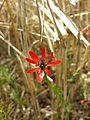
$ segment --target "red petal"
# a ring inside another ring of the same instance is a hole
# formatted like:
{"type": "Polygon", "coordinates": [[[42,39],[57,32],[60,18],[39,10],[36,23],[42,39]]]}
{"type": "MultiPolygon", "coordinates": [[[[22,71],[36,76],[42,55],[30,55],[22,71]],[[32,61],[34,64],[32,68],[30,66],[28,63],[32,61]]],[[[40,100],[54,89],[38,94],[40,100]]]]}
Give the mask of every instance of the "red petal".
{"type": "Polygon", "coordinates": [[[42,70],[40,70],[37,77],[38,82],[41,83],[43,80],[44,75],[44,71],[42,70]]]}
{"type": "Polygon", "coordinates": [[[52,73],[50,69],[49,71],[46,67],[44,70],[49,77],[52,73]]]}
{"type": "Polygon", "coordinates": [[[51,62],[46,65],[48,66],[53,66],[61,63],[61,60],[57,60],[52,62],[51,62]]]}
{"type": "Polygon", "coordinates": [[[81,100],[80,103],[83,104],[90,104],[90,100],[81,100]]]}
{"type": "Polygon", "coordinates": [[[53,57],[53,51],[48,58],[47,61],[48,63],[53,57]]]}
{"type": "Polygon", "coordinates": [[[32,74],[34,72],[38,71],[40,69],[38,68],[33,68],[35,69],[28,70],[27,73],[32,74]]]}
{"type": "Polygon", "coordinates": [[[32,59],[36,61],[36,62],[40,61],[39,57],[33,52],[30,51],[29,53],[32,59]]]}
{"type": "Polygon", "coordinates": [[[27,62],[34,64],[38,64],[36,62],[28,58],[25,58],[27,62]]]}
{"type": "Polygon", "coordinates": [[[44,48],[42,48],[42,60],[44,60],[46,56],[46,49],[44,48]]]}

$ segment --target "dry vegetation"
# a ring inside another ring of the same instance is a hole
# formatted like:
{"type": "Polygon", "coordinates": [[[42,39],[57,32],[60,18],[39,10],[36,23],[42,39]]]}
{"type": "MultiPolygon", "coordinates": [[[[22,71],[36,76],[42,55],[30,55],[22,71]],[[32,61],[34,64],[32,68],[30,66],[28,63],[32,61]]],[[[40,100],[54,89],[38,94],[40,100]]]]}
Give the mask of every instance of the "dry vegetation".
{"type": "Polygon", "coordinates": [[[81,100],[90,100],[90,39],[90,0],[0,0],[0,120],[90,120],[90,103],[80,103],[81,100]],[[52,51],[54,54],[54,60],[58,59],[62,60],[62,63],[54,68],[52,67],[53,74],[50,79],[54,81],[53,83],[49,82],[45,77],[43,83],[39,84],[36,79],[36,74],[27,74],[26,71],[27,69],[31,69],[33,66],[27,63],[25,59],[28,55],[28,51],[33,51],[39,56],[41,56],[41,50],[43,46],[47,51],[47,57],[52,51]]]}

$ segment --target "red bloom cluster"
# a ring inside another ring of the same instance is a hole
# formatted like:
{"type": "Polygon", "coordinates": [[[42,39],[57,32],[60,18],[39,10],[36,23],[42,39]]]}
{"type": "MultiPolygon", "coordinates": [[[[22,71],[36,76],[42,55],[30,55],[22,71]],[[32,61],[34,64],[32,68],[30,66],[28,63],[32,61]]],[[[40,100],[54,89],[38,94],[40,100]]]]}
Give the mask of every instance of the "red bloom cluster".
{"type": "Polygon", "coordinates": [[[26,58],[26,61],[30,63],[35,65],[36,67],[32,69],[27,71],[27,73],[32,74],[34,72],[38,71],[37,79],[40,84],[43,80],[45,74],[47,74],[49,77],[52,73],[51,70],[48,69],[48,66],[53,66],[61,63],[61,60],[57,60],[52,62],[49,61],[53,58],[53,51],[49,56],[47,60],[46,57],[46,49],[44,48],[42,48],[42,53],[41,51],[42,55],[41,59],[33,52],[29,51],[29,55],[30,55],[32,59],[26,58]]]}
{"type": "Polygon", "coordinates": [[[90,100],[81,100],[80,103],[83,104],[90,104],[90,100]]]}

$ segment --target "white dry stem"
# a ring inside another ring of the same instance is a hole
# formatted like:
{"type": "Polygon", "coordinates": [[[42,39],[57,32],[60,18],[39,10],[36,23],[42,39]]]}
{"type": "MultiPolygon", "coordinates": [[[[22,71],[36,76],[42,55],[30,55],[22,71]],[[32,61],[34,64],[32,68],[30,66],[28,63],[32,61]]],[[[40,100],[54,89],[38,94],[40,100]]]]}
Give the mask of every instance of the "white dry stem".
{"type": "Polygon", "coordinates": [[[7,40],[5,40],[3,36],[0,35],[0,39],[10,46],[13,50],[15,50],[18,54],[24,58],[26,58],[26,56],[19,50],[14,46],[7,40]]]}
{"type": "Polygon", "coordinates": [[[90,44],[87,40],[83,35],[80,31],[79,33],[79,29],[78,28],[73,21],[64,14],[59,8],[55,6],[52,0],[50,0],[48,1],[51,9],[56,15],[56,16],[60,18],[67,27],[78,40],[78,34],[80,33],[80,40],[81,40],[86,44],[84,45],[90,46],[90,44]]]}

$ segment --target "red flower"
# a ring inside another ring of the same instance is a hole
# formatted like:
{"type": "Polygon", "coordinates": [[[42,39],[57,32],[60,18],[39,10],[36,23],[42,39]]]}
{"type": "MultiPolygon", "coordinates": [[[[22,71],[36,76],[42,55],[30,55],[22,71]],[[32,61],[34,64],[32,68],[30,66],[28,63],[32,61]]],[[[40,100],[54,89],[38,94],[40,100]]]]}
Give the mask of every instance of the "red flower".
{"type": "Polygon", "coordinates": [[[90,104],[90,100],[81,100],[80,103],[83,104],[90,104]]]}
{"type": "Polygon", "coordinates": [[[49,77],[52,73],[51,70],[48,69],[48,66],[53,66],[61,63],[61,60],[57,60],[52,62],[49,61],[53,58],[53,51],[49,56],[47,60],[46,57],[46,49],[44,48],[42,48],[42,55],[41,59],[33,52],[29,51],[29,55],[30,55],[32,59],[26,58],[26,61],[30,63],[35,65],[36,67],[32,69],[27,71],[27,73],[32,74],[34,72],[38,71],[37,79],[40,84],[43,80],[45,74],[47,74],[49,77]]]}

